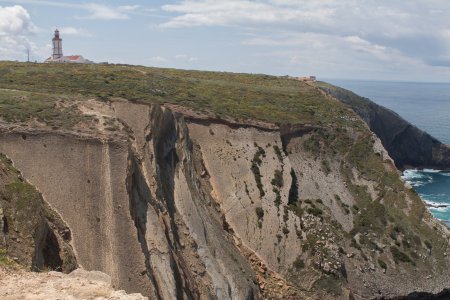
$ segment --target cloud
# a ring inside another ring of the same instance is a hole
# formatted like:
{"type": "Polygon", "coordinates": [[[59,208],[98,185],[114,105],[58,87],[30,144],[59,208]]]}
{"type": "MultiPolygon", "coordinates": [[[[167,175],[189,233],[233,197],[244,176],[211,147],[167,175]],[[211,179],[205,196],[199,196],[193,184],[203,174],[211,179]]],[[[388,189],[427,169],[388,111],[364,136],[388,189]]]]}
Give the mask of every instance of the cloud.
{"type": "Polygon", "coordinates": [[[62,35],[83,36],[81,37],[92,37],[93,35],[93,34],[82,28],[68,27],[60,27],[62,28],[58,28],[62,35]]]}
{"type": "Polygon", "coordinates": [[[161,6],[163,10],[171,14],[171,18],[160,24],[161,27],[174,29],[204,26],[211,27],[228,27],[239,28],[241,35],[252,35],[243,38],[242,44],[249,46],[282,47],[291,51],[300,46],[310,49],[314,49],[326,44],[330,51],[343,51],[340,56],[346,55],[350,50],[356,57],[378,61],[391,61],[397,59],[420,62],[432,66],[449,67],[450,39],[449,32],[450,24],[448,0],[427,0],[393,1],[386,0],[370,1],[338,0],[260,0],[256,1],[244,0],[180,0],[174,3],[161,6]],[[336,41],[336,45],[327,41],[336,41]]]}
{"type": "Polygon", "coordinates": [[[127,6],[115,7],[110,7],[105,5],[93,3],[89,3],[84,7],[91,13],[86,17],[82,18],[101,20],[121,20],[130,18],[126,12],[138,8],[136,7],[127,6]]]}
{"type": "Polygon", "coordinates": [[[176,56],[175,54],[175,59],[180,60],[178,61],[190,62],[194,62],[198,60],[198,58],[197,57],[193,57],[186,54],[177,54],[176,56]]]}
{"type": "Polygon", "coordinates": [[[160,63],[167,63],[168,61],[169,60],[165,58],[160,56],[156,56],[149,59],[153,62],[160,63]]]}
{"type": "Polygon", "coordinates": [[[260,1],[236,0],[221,1],[217,0],[208,0],[196,1],[188,0],[175,4],[164,5],[162,8],[164,11],[181,14],[180,16],[176,16],[161,25],[164,27],[173,28],[181,27],[204,26],[231,25],[249,23],[262,23],[266,24],[295,22],[297,20],[310,21],[314,20],[315,22],[324,23],[329,22],[335,11],[329,8],[321,8],[313,10],[307,9],[300,9],[289,7],[276,6],[268,2],[260,1]]]}
{"type": "Polygon", "coordinates": [[[8,6],[4,7],[0,6],[0,56],[4,59],[15,59],[18,55],[24,57],[28,49],[37,47],[28,39],[28,36],[35,33],[36,29],[35,25],[31,22],[31,18],[27,10],[21,6],[16,5],[14,6],[8,6]]]}
{"type": "MultiPolygon", "coordinates": [[[[43,0],[16,0],[12,1],[19,4],[29,4],[47,6],[51,6],[83,10],[88,12],[88,16],[78,16],[77,19],[109,20],[122,20],[129,19],[129,14],[142,14],[137,11],[140,5],[131,5],[113,6],[101,4],[93,2],[81,3],[73,3],[61,1],[43,0]]],[[[0,2],[11,2],[11,1],[0,0],[0,2]]]]}
{"type": "Polygon", "coordinates": [[[28,34],[34,32],[36,28],[31,21],[31,18],[27,10],[20,6],[16,5],[14,6],[0,7],[0,35],[23,35],[28,34]]]}

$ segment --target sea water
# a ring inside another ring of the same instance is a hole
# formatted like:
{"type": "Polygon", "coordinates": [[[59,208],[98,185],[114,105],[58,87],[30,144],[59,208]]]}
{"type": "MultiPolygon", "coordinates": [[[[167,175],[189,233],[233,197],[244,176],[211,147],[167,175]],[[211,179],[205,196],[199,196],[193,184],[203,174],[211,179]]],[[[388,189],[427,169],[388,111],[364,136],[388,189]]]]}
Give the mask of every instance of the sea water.
{"type": "MultiPolygon", "coordinates": [[[[387,82],[377,81],[335,80],[330,79],[325,81],[352,91],[359,95],[370,99],[376,103],[393,110],[405,119],[419,128],[427,132],[444,143],[450,146],[450,83],[387,82]]],[[[405,170],[402,177],[415,189],[427,205],[434,216],[450,225],[450,171],[432,170],[424,169],[426,170],[405,170]]]]}

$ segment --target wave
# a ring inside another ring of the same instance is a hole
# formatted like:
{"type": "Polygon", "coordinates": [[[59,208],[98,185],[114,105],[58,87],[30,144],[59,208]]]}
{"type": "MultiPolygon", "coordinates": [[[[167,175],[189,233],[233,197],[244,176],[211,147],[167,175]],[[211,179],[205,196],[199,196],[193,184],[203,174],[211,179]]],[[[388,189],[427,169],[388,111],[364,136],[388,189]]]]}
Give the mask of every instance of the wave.
{"type": "Polygon", "coordinates": [[[428,177],[430,177],[426,175],[419,172],[421,171],[413,169],[415,170],[405,170],[403,173],[402,178],[404,178],[406,180],[414,179],[418,179],[428,177]]]}
{"type": "Polygon", "coordinates": [[[436,212],[445,213],[450,212],[450,207],[448,206],[446,207],[428,207],[428,209],[432,212],[436,212]]]}
{"type": "Polygon", "coordinates": [[[442,170],[428,169],[425,169],[421,170],[421,172],[428,173],[438,173],[443,172],[442,170]]]}
{"type": "Polygon", "coordinates": [[[450,203],[446,202],[437,202],[426,199],[422,197],[424,202],[428,205],[433,206],[442,206],[442,205],[446,206],[450,206],[450,203]]]}

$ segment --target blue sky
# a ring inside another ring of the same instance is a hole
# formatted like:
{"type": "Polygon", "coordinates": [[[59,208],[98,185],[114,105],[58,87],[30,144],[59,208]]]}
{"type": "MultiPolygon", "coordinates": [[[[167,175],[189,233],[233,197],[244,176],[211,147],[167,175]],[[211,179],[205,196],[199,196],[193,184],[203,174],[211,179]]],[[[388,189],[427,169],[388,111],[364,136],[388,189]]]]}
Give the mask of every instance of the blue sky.
{"type": "Polygon", "coordinates": [[[176,68],[274,74],[279,75],[316,75],[320,78],[340,78],[421,81],[450,81],[450,0],[324,0],[213,0],[129,1],[48,1],[30,0],[14,1],[0,0],[0,60],[26,60],[26,48],[31,48],[32,59],[41,61],[50,55],[53,31],[56,26],[61,30],[64,54],[81,54],[90,60],[176,68]]]}

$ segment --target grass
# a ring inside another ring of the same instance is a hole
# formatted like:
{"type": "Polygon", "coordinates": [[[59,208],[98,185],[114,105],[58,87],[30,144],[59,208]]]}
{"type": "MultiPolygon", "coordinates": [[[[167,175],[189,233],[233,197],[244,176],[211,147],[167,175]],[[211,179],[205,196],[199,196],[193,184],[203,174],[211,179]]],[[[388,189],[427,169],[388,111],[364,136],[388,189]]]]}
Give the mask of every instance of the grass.
{"type": "Polygon", "coordinates": [[[39,122],[47,124],[49,126],[57,128],[71,128],[81,122],[89,121],[93,117],[86,116],[81,113],[76,106],[69,102],[80,97],[70,97],[50,95],[44,93],[0,90],[0,117],[7,122],[25,122],[33,119],[39,122]],[[64,102],[68,104],[63,106],[64,102]]]}
{"type": "Polygon", "coordinates": [[[133,101],[145,103],[169,103],[178,104],[202,111],[210,111],[219,116],[229,116],[241,119],[253,119],[277,123],[325,124],[331,125],[347,123],[342,115],[355,115],[339,102],[326,98],[318,89],[303,82],[282,77],[254,74],[244,74],[220,72],[207,72],[153,68],[123,65],[69,65],[33,64],[10,62],[0,62],[0,88],[52,94],[79,95],[105,100],[114,97],[121,97],[133,101]]]}
{"type": "Polygon", "coordinates": [[[7,250],[2,248],[0,248],[0,266],[12,266],[14,265],[14,261],[11,260],[7,255],[7,250]]]}

